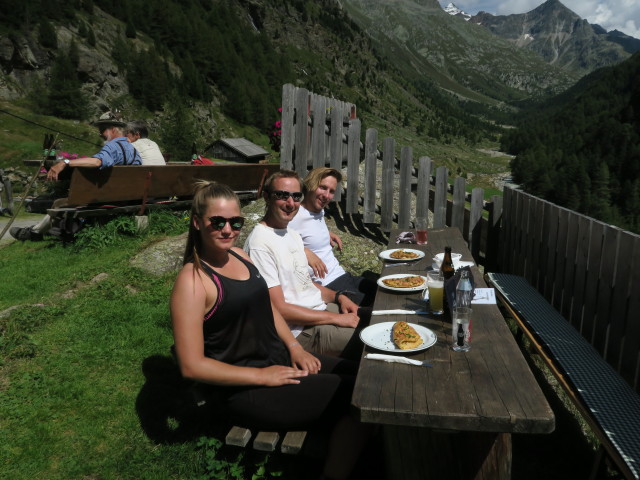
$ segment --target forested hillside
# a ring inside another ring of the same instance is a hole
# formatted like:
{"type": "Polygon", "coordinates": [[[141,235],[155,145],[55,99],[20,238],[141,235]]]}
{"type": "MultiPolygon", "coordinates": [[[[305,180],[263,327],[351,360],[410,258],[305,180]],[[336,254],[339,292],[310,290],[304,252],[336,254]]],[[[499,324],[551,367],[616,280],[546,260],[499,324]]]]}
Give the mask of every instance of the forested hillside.
{"type": "MultiPolygon", "coordinates": [[[[305,1],[301,0],[259,0],[252,2],[237,0],[106,0],[98,3],[88,0],[25,0],[16,5],[6,0],[0,0],[0,31],[19,44],[25,38],[38,37],[38,47],[42,49],[39,68],[45,69],[41,90],[30,97],[38,100],[41,111],[68,118],[89,119],[95,117],[96,96],[104,96],[103,91],[87,93],[87,82],[100,83],[76,61],[78,45],[81,58],[95,50],[109,56],[108,61],[117,64],[117,76],[124,78],[128,90],[110,100],[110,104],[121,104],[130,110],[129,97],[153,116],[160,116],[168,100],[179,105],[198,103],[206,109],[218,110],[238,123],[252,125],[264,130],[276,120],[283,83],[292,83],[315,92],[357,103],[360,117],[371,123],[400,125],[428,141],[448,143],[455,139],[472,144],[487,138],[496,138],[498,129],[485,119],[491,114],[487,106],[475,105],[469,110],[467,103],[435,86],[431,80],[418,74],[410,76],[394,67],[375,50],[370,39],[347,15],[336,0],[305,1]],[[103,12],[116,19],[120,24],[107,30],[109,19],[103,12]]],[[[22,78],[33,72],[25,70],[22,78]]]]}
{"type": "Polygon", "coordinates": [[[518,156],[512,162],[513,179],[524,186],[525,190],[571,209],[636,232],[640,232],[640,54],[636,54],[627,61],[617,66],[596,71],[550,104],[532,113],[513,131],[503,136],[502,149],[518,156]]]}

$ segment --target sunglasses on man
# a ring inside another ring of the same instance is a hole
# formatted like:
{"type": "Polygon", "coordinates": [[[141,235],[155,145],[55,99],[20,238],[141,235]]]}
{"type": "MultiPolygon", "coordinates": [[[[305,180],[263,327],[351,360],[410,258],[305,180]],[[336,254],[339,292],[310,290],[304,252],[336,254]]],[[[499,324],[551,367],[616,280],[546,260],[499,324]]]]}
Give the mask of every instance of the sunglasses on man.
{"type": "Polygon", "coordinates": [[[245,218],[240,216],[233,217],[227,218],[220,216],[213,216],[208,218],[211,223],[211,228],[217,231],[221,230],[225,227],[228,222],[232,230],[237,231],[241,230],[245,222],[245,218]]]}
{"type": "Polygon", "coordinates": [[[303,197],[303,192],[290,192],[282,190],[276,190],[269,192],[278,200],[288,200],[289,196],[293,198],[294,202],[300,202],[303,197]]]}

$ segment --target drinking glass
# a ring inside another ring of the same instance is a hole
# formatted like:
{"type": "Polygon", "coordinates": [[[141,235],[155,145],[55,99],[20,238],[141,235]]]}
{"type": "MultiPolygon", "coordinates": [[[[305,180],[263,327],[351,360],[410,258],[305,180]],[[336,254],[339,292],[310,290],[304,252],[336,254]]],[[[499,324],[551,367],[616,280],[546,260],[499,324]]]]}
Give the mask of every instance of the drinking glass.
{"type": "Polygon", "coordinates": [[[452,350],[459,352],[466,352],[470,350],[471,346],[471,317],[472,309],[469,307],[457,307],[452,310],[452,350]]]}
{"type": "Polygon", "coordinates": [[[444,313],[444,308],[443,300],[444,294],[444,278],[440,271],[429,271],[427,274],[427,284],[429,296],[429,301],[431,313],[439,315],[444,313]]]}
{"type": "Polygon", "coordinates": [[[416,222],[416,243],[420,245],[427,244],[427,230],[426,221],[423,219],[417,219],[416,222]]]}

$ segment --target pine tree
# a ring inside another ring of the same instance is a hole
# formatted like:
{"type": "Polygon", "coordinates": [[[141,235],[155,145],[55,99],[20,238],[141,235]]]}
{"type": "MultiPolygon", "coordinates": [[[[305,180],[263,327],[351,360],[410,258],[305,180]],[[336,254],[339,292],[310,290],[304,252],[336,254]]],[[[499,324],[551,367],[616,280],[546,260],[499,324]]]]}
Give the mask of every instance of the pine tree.
{"type": "Polygon", "coordinates": [[[81,89],[81,83],[77,77],[76,70],[67,54],[62,53],[57,56],[52,68],[51,77],[48,90],[47,101],[48,113],[64,118],[82,120],[86,118],[88,109],[88,102],[84,94],[81,89]]]}
{"type": "Polygon", "coordinates": [[[41,45],[46,48],[57,49],[57,37],[56,32],[54,28],[50,22],[45,18],[43,18],[40,23],[38,33],[38,39],[41,45]]]}
{"type": "Polygon", "coordinates": [[[191,113],[191,111],[185,103],[183,99],[176,97],[172,97],[171,100],[163,105],[164,114],[160,121],[158,131],[159,136],[158,141],[162,148],[163,152],[168,153],[173,161],[188,161],[190,157],[192,145],[202,143],[198,130],[196,122],[191,113]]]}

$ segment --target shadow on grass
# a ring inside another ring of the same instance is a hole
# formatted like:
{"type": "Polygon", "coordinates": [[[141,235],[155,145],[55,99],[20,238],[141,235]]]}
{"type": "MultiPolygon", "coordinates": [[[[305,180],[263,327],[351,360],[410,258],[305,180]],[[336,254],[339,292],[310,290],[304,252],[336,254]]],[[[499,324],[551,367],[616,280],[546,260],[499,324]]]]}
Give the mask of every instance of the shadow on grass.
{"type": "Polygon", "coordinates": [[[136,409],[142,429],[152,441],[165,444],[180,443],[193,440],[203,435],[219,437],[224,436],[223,430],[226,423],[215,411],[208,402],[206,406],[198,407],[198,398],[191,387],[193,383],[183,379],[174,360],[169,356],[156,355],[143,359],[142,370],[146,380],[139,393],[136,400],[136,409]]]}

